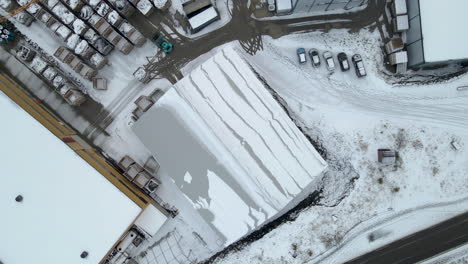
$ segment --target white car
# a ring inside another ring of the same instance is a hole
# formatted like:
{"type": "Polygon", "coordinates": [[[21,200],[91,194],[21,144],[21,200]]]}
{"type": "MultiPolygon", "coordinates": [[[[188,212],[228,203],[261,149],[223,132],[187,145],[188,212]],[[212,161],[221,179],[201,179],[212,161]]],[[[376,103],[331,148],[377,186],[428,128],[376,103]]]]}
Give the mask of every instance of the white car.
{"type": "Polygon", "coordinates": [[[330,51],[326,51],[323,53],[323,57],[326,62],[327,69],[330,71],[334,71],[335,67],[335,64],[332,53],[330,51]]]}
{"type": "Polygon", "coordinates": [[[304,48],[299,48],[297,49],[297,53],[298,59],[300,64],[302,64],[306,63],[307,59],[306,58],[306,52],[304,48]]]}

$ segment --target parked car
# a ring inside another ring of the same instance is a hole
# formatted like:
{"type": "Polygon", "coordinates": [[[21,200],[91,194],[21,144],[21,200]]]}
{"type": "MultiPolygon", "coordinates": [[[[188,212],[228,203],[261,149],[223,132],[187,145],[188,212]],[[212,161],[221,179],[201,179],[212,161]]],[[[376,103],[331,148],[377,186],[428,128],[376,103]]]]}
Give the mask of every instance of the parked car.
{"type": "Polygon", "coordinates": [[[320,58],[319,53],[316,49],[313,49],[309,50],[309,55],[312,62],[312,65],[316,67],[320,66],[320,58]]]}
{"type": "Polygon", "coordinates": [[[306,53],[304,48],[298,48],[297,50],[298,60],[299,58],[299,63],[302,64],[306,63],[306,53]]]}
{"type": "Polygon", "coordinates": [[[343,52],[342,52],[337,55],[337,58],[340,65],[341,70],[344,72],[344,71],[348,71],[350,68],[349,61],[346,54],[343,52]]]}
{"type": "Polygon", "coordinates": [[[277,9],[276,8],[275,0],[268,0],[268,11],[273,12],[277,9]]]}
{"type": "Polygon", "coordinates": [[[356,54],[352,56],[352,60],[355,67],[357,77],[362,77],[366,76],[366,72],[361,56],[358,54],[356,54]]]}
{"type": "Polygon", "coordinates": [[[332,53],[330,51],[326,51],[323,53],[323,57],[326,62],[327,69],[330,71],[334,71],[335,67],[335,65],[332,53]]]}

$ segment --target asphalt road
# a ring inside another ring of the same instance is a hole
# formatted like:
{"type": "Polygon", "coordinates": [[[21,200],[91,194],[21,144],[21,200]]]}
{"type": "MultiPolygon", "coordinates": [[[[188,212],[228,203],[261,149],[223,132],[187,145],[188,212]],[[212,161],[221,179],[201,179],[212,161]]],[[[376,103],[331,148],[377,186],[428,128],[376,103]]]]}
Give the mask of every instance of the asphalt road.
{"type": "Polygon", "coordinates": [[[415,263],[424,260],[455,247],[464,244],[468,242],[468,212],[465,213],[438,224],[429,228],[410,235],[404,238],[361,256],[345,263],[354,264],[374,263],[383,264],[398,264],[415,263]]]}

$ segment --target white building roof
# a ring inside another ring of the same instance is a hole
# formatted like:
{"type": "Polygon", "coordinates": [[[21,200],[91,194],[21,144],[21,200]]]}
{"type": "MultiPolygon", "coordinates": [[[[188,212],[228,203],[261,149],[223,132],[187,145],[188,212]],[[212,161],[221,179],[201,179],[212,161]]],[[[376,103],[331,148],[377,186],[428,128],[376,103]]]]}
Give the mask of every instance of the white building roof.
{"type": "Polygon", "coordinates": [[[398,32],[405,31],[409,29],[409,24],[408,15],[400,15],[396,17],[396,28],[398,32]]]}
{"type": "Polygon", "coordinates": [[[277,13],[288,13],[292,11],[292,1],[290,0],[276,0],[276,7],[277,13]]]}
{"type": "Polygon", "coordinates": [[[141,211],[139,207],[60,140],[22,109],[0,92],[0,119],[2,123],[0,142],[1,177],[0,188],[0,261],[6,264],[42,263],[53,264],[94,264],[100,261],[134,220],[141,211]],[[14,200],[17,195],[21,195],[25,198],[20,204],[14,200]],[[80,259],[80,253],[86,250],[89,254],[86,259],[80,259]]]}
{"type": "Polygon", "coordinates": [[[408,58],[407,53],[406,51],[398,51],[400,52],[396,52],[390,55],[390,63],[393,65],[402,63],[406,63],[408,62],[408,58]]]}
{"type": "Polygon", "coordinates": [[[327,165],[308,140],[291,120],[244,60],[231,47],[222,50],[194,70],[171,89],[134,124],[133,129],[146,147],[151,151],[194,207],[226,244],[232,243],[280,212],[301,194],[308,185],[318,179],[327,165]]]}
{"type": "Polygon", "coordinates": [[[395,10],[396,15],[402,15],[407,13],[407,5],[406,0],[394,0],[394,4],[393,2],[394,8],[394,12],[395,10]]]}
{"type": "Polygon", "coordinates": [[[210,7],[198,14],[192,17],[188,20],[190,25],[194,30],[218,17],[218,14],[216,10],[212,5],[211,7],[210,7]]]}
{"type": "Polygon", "coordinates": [[[161,213],[161,211],[157,209],[157,208],[150,204],[149,204],[141,214],[135,222],[136,227],[137,226],[147,233],[148,235],[153,236],[155,235],[166,221],[168,217],[161,213]]]}
{"type": "Polygon", "coordinates": [[[468,21],[466,17],[468,9],[468,0],[453,0],[449,1],[431,0],[423,0],[418,3],[420,3],[420,12],[424,51],[424,57],[426,62],[436,62],[440,61],[464,59],[468,58],[468,50],[467,46],[468,40],[468,34],[465,33],[468,26],[468,21]]]}

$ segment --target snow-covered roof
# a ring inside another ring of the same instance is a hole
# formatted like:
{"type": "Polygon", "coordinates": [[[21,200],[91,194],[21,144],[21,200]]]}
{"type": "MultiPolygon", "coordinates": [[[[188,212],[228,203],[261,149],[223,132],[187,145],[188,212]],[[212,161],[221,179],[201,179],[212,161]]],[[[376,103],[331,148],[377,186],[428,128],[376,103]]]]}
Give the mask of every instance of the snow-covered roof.
{"type": "Polygon", "coordinates": [[[71,264],[98,263],[105,255],[142,210],[104,177],[32,117],[0,92],[0,118],[3,124],[0,140],[1,177],[0,190],[0,258],[3,263],[10,264],[38,263],[59,264],[71,264]],[[20,204],[14,200],[17,195],[21,195],[25,198],[20,204]],[[80,254],[86,250],[89,254],[85,260],[81,259],[80,254]]]}
{"type": "Polygon", "coordinates": [[[276,7],[277,13],[287,13],[292,11],[292,1],[290,0],[277,0],[276,3],[276,7]]]}
{"type": "Polygon", "coordinates": [[[407,5],[406,0],[394,0],[393,4],[394,6],[394,10],[396,14],[396,15],[400,15],[407,14],[407,5]]]}
{"type": "Polygon", "coordinates": [[[291,120],[249,66],[234,49],[228,47],[219,52],[180,81],[162,97],[134,124],[133,129],[142,142],[152,153],[192,204],[209,225],[228,243],[235,241],[275,216],[293,201],[297,201],[297,197],[312,182],[319,179],[320,175],[327,165],[311,144],[291,120]]]}
{"type": "Polygon", "coordinates": [[[396,25],[397,31],[405,31],[409,29],[409,24],[408,15],[400,15],[396,17],[396,25]]]}
{"type": "Polygon", "coordinates": [[[465,33],[468,26],[468,21],[466,18],[468,7],[468,0],[453,0],[449,1],[431,0],[423,0],[419,1],[424,52],[424,58],[426,62],[434,62],[450,60],[468,59],[468,50],[467,46],[468,40],[468,34],[465,33]]]}
{"type": "Polygon", "coordinates": [[[191,28],[195,30],[209,22],[212,21],[218,17],[218,14],[216,10],[213,6],[212,6],[192,17],[188,19],[189,25],[190,23],[191,28]]]}
{"type": "Polygon", "coordinates": [[[406,63],[408,62],[408,58],[407,53],[406,51],[400,51],[398,52],[392,53],[390,56],[390,63],[393,65],[402,63],[406,63]]]}
{"type": "Polygon", "coordinates": [[[151,236],[154,236],[159,230],[165,222],[167,220],[167,216],[165,215],[159,210],[155,207],[153,205],[149,204],[141,214],[135,222],[135,225],[151,236]]]}

